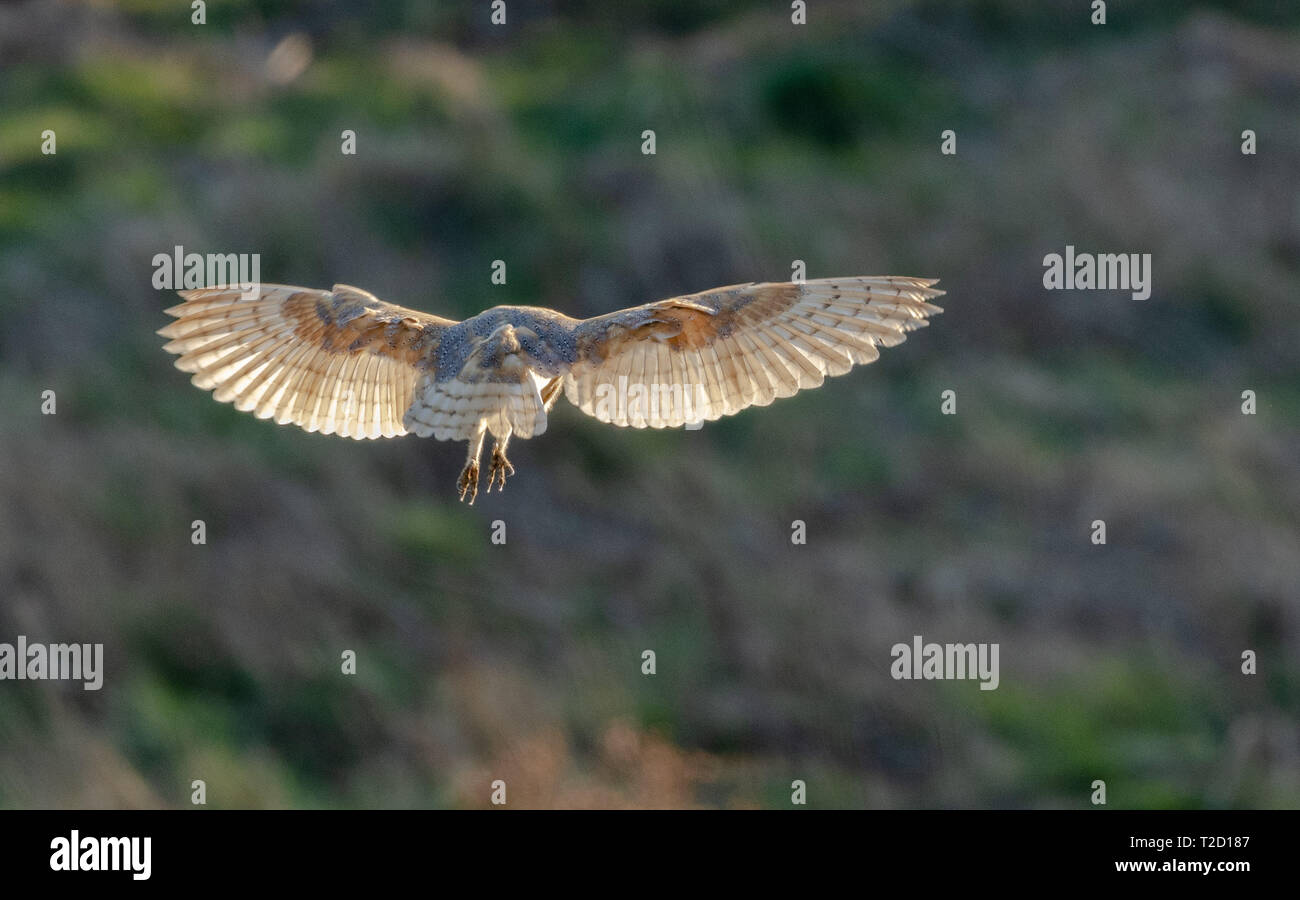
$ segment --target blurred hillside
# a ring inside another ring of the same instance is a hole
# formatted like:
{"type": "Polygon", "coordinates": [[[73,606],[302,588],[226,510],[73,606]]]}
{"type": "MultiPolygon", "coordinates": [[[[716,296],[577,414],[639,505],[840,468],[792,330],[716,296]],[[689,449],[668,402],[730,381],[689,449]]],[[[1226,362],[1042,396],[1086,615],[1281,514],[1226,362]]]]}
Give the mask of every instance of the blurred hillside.
{"type": "Polygon", "coordinates": [[[0,5],[0,570],[0,639],[104,642],[106,686],[0,682],[0,807],[188,806],[191,779],[206,779],[210,806],[487,807],[491,780],[507,780],[511,806],[788,806],[791,780],[805,779],[811,807],[1084,806],[1096,777],[1115,807],[1300,807],[1300,7],[1276,2],[1110,4],[1109,25],[1089,25],[1087,4],[1014,0],[810,4],[807,26],[791,26],[788,4],[515,2],[503,28],[488,24],[488,4],[214,2],[196,27],[185,4],[146,0],[82,4],[39,1],[0,5]],[[808,275],[893,274],[941,277],[946,313],[874,364],[814,391],[689,432],[650,433],[602,426],[561,401],[543,438],[513,445],[510,489],[463,507],[451,492],[464,447],[414,439],[360,443],[255,421],[191,387],[154,334],[175,298],[151,289],[152,256],[178,245],[200,252],[260,252],[263,280],[320,287],[346,281],[400,304],[460,318],[499,303],[541,304],[584,316],[721,284],[790,278],[791,260],[806,260],[808,275]],[[889,647],[912,637],[1001,643],[1001,686],[891,680],[889,647]],[[1064,248],[1153,254],[1154,293],[1044,291],[1042,258],[1064,248]],[[338,674],[343,650],[358,652],[358,675],[338,674]],[[1259,653],[1259,675],[1240,674],[1244,649],[1259,653]],[[508,262],[508,285],[490,283],[492,260],[508,262]],[[57,416],[40,415],[43,390],[57,391],[57,416]],[[1094,519],[1107,521],[1108,545],[1088,541],[1094,519]],[[207,522],[207,545],[190,545],[192,520],[207,522]],[[1245,128],[1258,133],[1258,155],[1239,152],[1245,128]],[[56,130],[58,154],[41,155],[42,130],[56,130]],[[808,523],[807,546],[789,542],[794,519],[808,523]],[[939,154],[943,130],[957,132],[957,155],[939,154]],[[642,650],[657,652],[657,675],[641,675],[642,650]],[[357,132],[356,156],[339,153],[343,130],[357,132]],[[940,392],[952,389],[959,413],[940,414],[940,392]],[[1240,413],[1245,389],[1257,392],[1258,415],[1240,413]],[[642,130],[656,131],[657,154],[641,154],[642,130]],[[505,547],[488,540],[495,519],[509,529],[505,547]]]}

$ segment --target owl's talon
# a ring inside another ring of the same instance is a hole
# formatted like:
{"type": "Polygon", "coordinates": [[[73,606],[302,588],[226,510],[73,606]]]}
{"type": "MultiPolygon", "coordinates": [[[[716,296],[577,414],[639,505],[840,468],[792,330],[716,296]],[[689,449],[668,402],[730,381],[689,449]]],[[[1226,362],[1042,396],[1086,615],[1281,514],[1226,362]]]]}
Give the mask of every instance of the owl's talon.
{"type": "Polygon", "coordinates": [[[463,502],[468,492],[470,497],[469,503],[472,507],[478,493],[479,465],[476,460],[467,463],[460,476],[457,483],[460,501],[463,502]]]}
{"type": "Polygon", "coordinates": [[[489,483],[486,491],[490,492],[494,484],[498,486],[498,493],[503,491],[507,476],[515,474],[514,468],[499,447],[494,447],[492,455],[489,473],[489,483]]]}

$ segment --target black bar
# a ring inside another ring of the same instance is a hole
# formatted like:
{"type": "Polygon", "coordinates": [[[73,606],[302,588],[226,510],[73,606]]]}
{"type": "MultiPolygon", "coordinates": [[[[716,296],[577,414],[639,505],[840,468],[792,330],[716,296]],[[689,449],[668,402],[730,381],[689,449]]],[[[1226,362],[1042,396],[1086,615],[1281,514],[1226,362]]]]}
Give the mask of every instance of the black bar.
{"type": "Polygon", "coordinates": [[[686,869],[727,873],[741,880],[777,870],[851,876],[861,885],[883,884],[886,877],[923,875],[927,884],[947,881],[1026,886],[1101,882],[1180,887],[1196,882],[1230,889],[1244,879],[1283,878],[1292,873],[1297,814],[1279,811],[1038,811],[536,812],[504,810],[487,811],[45,811],[0,813],[0,867],[6,883],[152,884],[180,887],[239,887],[281,883],[330,889],[350,883],[371,883],[377,871],[387,879],[444,879],[451,873],[473,873],[489,879],[561,870],[576,884],[600,866],[615,866],[655,881],[686,869]],[[82,852],[99,853],[105,837],[150,837],[148,879],[135,879],[130,862],[143,874],[143,859],[120,860],[119,871],[56,871],[59,838],[70,842],[75,829],[82,852]],[[1119,870],[1153,863],[1154,871],[1119,870]]]}

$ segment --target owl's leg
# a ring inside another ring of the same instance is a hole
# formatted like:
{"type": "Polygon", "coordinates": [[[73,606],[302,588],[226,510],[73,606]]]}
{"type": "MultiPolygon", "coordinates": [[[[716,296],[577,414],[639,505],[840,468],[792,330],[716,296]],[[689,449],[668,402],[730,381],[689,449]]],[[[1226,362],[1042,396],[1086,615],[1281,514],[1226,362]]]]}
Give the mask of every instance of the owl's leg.
{"type": "Polygon", "coordinates": [[[468,492],[470,497],[469,503],[472,507],[477,495],[479,475],[479,461],[484,441],[486,430],[486,422],[480,422],[474,436],[469,440],[466,464],[457,482],[457,487],[459,491],[459,499],[463,502],[468,492]]]}
{"type": "Polygon", "coordinates": [[[489,474],[489,483],[486,491],[490,492],[494,484],[499,485],[498,492],[503,491],[507,475],[513,475],[515,470],[513,466],[505,456],[505,450],[512,432],[507,431],[505,435],[496,439],[493,446],[489,474]]]}

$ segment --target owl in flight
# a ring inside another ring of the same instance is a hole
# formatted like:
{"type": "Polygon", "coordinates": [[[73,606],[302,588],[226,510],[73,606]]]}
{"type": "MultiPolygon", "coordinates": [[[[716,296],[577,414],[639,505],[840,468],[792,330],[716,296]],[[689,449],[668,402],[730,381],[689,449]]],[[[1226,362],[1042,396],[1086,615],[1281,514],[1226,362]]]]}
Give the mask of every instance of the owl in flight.
{"type": "Polygon", "coordinates": [[[928,301],[944,293],[933,288],[937,280],[907,277],[846,277],[794,283],[749,283],[673,298],[579,320],[547,308],[500,305],[460,322],[391,304],[355,287],[337,284],[332,291],[269,284],[179,291],[185,302],[165,311],[177,319],[159,331],[180,370],[193,373],[192,384],[258,417],[358,439],[412,434],[468,442],[468,457],[457,483],[460,499],[477,497],[480,457],[486,434],[494,436],[487,491],[515,472],[505,454],[510,437],[531,438],[546,431],[549,411],[562,393],[583,412],[613,425],[660,428],[695,425],[794,394],[879,357],[878,346],[895,346],[941,308],[928,301]]]}

